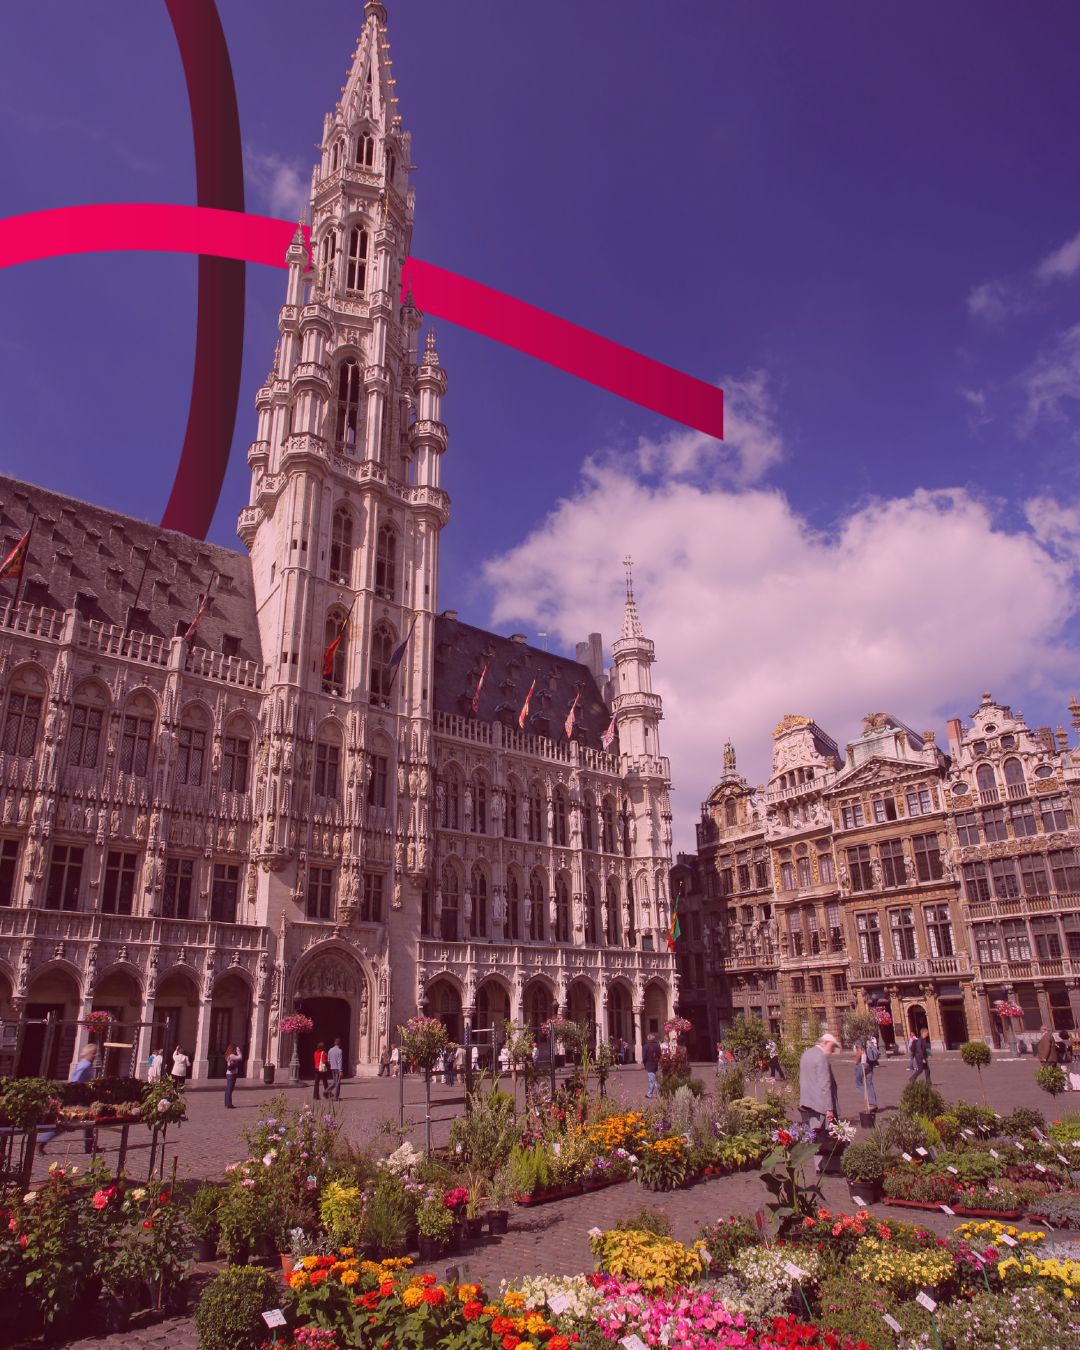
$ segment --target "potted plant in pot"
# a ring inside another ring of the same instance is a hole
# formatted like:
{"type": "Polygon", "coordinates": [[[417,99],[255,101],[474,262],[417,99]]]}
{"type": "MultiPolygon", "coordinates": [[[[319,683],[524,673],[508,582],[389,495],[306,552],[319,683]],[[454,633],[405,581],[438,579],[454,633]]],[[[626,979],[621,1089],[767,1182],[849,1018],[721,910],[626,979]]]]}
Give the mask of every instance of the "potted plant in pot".
{"type": "Polygon", "coordinates": [[[94,1273],[100,1277],[104,1290],[110,1296],[105,1319],[108,1334],[122,1333],[127,1328],[131,1314],[138,1308],[138,1296],[142,1286],[153,1277],[154,1268],[152,1245],[148,1230],[144,1228],[140,1217],[131,1222],[119,1225],[106,1235],[97,1256],[94,1273]]]}
{"type": "Polygon", "coordinates": [[[489,1229],[491,1236],[504,1235],[508,1231],[509,1205],[516,1195],[520,1193],[524,1184],[520,1165],[516,1165],[512,1157],[496,1170],[489,1184],[489,1194],[493,1207],[486,1212],[489,1229]]]}
{"type": "Polygon", "coordinates": [[[193,1199],[188,1216],[188,1223],[195,1239],[195,1255],[198,1262],[208,1262],[216,1259],[218,1242],[221,1230],[221,1212],[225,1193],[217,1186],[205,1181],[200,1184],[193,1199]]]}
{"type": "Polygon", "coordinates": [[[418,1241],[420,1262],[435,1261],[445,1254],[454,1230],[454,1219],[452,1210],[445,1205],[442,1191],[437,1187],[430,1190],[418,1212],[418,1241]]]}
{"type": "Polygon", "coordinates": [[[880,1197],[884,1174],[884,1167],[879,1149],[869,1143],[852,1143],[845,1150],[842,1160],[842,1167],[848,1183],[849,1193],[852,1199],[861,1199],[870,1205],[880,1197]]]}
{"type": "Polygon", "coordinates": [[[465,1219],[466,1235],[470,1238],[478,1238],[482,1236],[484,1219],[480,1210],[483,1203],[488,1198],[487,1179],[482,1173],[472,1172],[467,1175],[467,1186],[468,1196],[465,1206],[465,1219]]]}

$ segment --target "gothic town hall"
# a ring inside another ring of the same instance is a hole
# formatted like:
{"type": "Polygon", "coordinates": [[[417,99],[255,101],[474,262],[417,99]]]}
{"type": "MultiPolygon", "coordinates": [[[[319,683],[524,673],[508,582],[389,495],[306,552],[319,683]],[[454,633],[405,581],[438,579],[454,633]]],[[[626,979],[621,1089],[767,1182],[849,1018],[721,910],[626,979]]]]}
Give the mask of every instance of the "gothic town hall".
{"type": "Polygon", "coordinates": [[[447,383],[430,328],[399,284],[413,223],[409,138],[397,110],[383,5],[369,0],[346,88],[324,125],[310,193],[311,255],[299,230],[287,254],[288,280],[275,365],[257,395],[250,498],[237,527],[247,553],[232,552],[8,478],[0,478],[5,553],[35,522],[19,594],[0,600],[0,1070],[65,1076],[79,1045],[78,1019],[99,1008],[117,1017],[107,1068],[144,1073],[150,1049],[186,1048],[198,1079],[222,1073],[225,1045],[239,1043],[249,1077],[288,1063],[293,1045],[277,1033],[278,1016],[300,1008],[314,1019],[313,1039],[341,1038],[349,1071],[369,1072],[401,1023],[421,1008],[444,1020],[456,1040],[511,1019],[539,1025],[557,1008],[631,1044],[661,1027],[677,998],[667,942],[670,842],[669,763],[659,752],[660,699],[651,689],[652,650],[631,597],[607,670],[598,633],[578,645],[575,661],[467,625],[439,602],[439,543],[451,506],[439,479],[449,436],[440,414],[447,383]],[[185,639],[208,592],[195,637],[185,639]]]}

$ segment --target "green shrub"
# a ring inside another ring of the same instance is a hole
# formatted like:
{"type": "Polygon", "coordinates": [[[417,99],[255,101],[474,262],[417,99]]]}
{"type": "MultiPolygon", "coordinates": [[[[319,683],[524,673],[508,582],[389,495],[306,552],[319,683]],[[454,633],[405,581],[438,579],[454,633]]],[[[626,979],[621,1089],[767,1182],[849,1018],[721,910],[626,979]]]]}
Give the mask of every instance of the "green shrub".
{"type": "MultiPolygon", "coordinates": [[[[844,1345],[846,1336],[854,1343],[865,1343],[873,1350],[895,1350],[898,1341],[883,1319],[887,1313],[904,1326],[904,1334],[916,1345],[916,1333],[931,1333],[929,1317],[920,1306],[909,1300],[902,1300],[883,1285],[853,1280],[845,1267],[835,1267],[821,1282],[817,1320],[820,1326],[838,1333],[837,1339],[844,1345]]],[[[929,1343],[931,1350],[936,1350],[936,1343],[931,1339],[929,1343]]]]}
{"type": "Polygon", "coordinates": [[[203,1292],[194,1310],[194,1320],[201,1350],[256,1350],[267,1339],[267,1329],[260,1314],[278,1305],[280,1297],[277,1282],[268,1270],[258,1267],[246,1266],[229,1268],[218,1275],[203,1292]]]}
{"type": "Polygon", "coordinates": [[[224,1193],[221,1188],[204,1180],[198,1188],[192,1202],[188,1218],[189,1225],[198,1239],[217,1243],[221,1229],[221,1211],[224,1199],[224,1193]]]}
{"type": "Polygon", "coordinates": [[[990,1047],[981,1041],[968,1041],[962,1045],[960,1050],[963,1062],[970,1067],[982,1068],[991,1064],[992,1058],[990,1047]]]}
{"type": "Polygon", "coordinates": [[[762,1245],[764,1238],[755,1221],[743,1215],[732,1215],[726,1220],[718,1220],[714,1225],[700,1225],[697,1238],[705,1243],[711,1259],[710,1272],[715,1275],[730,1268],[739,1254],[748,1247],[762,1245]]]}
{"type": "Polygon", "coordinates": [[[411,1213],[402,1181],[397,1178],[386,1176],[380,1179],[364,1210],[363,1234],[365,1241],[378,1249],[380,1256],[398,1255],[409,1228],[411,1213]]]}
{"type": "Polygon", "coordinates": [[[744,1071],[739,1064],[730,1064],[718,1073],[716,1093],[721,1103],[727,1104],[743,1098],[746,1091],[746,1084],[744,1071]]]}
{"type": "Polygon", "coordinates": [[[1000,1127],[1002,1133],[1008,1135],[1026,1135],[1036,1128],[1045,1133],[1046,1127],[1045,1117],[1042,1112],[1032,1107],[1023,1106],[1017,1108],[1001,1120],[1000,1127]]]}
{"type": "Polygon", "coordinates": [[[1056,1096],[1065,1091],[1067,1084],[1066,1074],[1057,1064],[1048,1064],[1039,1067],[1035,1072],[1035,1081],[1040,1088],[1052,1096],[1056,1100],[1056,1096]]]}
{"type": "MultiPolygon", "coordinates": [[[[1051,1126],[1049,1132],[1050,1138],[1059,1143],[1068,1144],[1080,1141],[1080,1123],[1067,1123],[1063,1121],[1051,1126]]],[[[1078,1164],[1080,1164],[1080,1158],[1078,1158],[1078,1164]]]]}
{"type": "Polygon", "coordinates": [[[913,1080],[906,1085],[900,1097],[899,1109],[902,1114],[909,1117],[927,1117],[932,1119],[945,1113],[945,1102],[940,1092],[924,1081],[920,1080],[913,1080]]]}
{"type": "Polygon", "coordinates": [[[623,1231],[644,1231],[663,1237],[669,1237],[673,1235],[674,1228],[672,1220],[663,1210],[653,1207],[643,1207],[634,1213],[626,1216],[618,1223],[614,1225],[614,1230],[623,1231]]]}
{"type": "Polygon", "coordinates": [[[851,1143],[842,1156],[842,1168],[849,1181],[868,1184],[879,1182],[885,1173],[880,1152],[872,1143],[851,1143]]]}

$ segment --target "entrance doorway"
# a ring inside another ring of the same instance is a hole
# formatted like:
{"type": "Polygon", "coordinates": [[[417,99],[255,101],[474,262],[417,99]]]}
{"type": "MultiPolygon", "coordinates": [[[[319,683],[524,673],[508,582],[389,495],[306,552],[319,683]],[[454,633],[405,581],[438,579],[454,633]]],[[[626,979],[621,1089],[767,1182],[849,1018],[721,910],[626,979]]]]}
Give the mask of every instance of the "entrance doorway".
{"type": "Polygon", "coordinates": [[[909,1007],[907,1015],[909,1033],[919,1037],[923,1029],[928,1026],[925,1010],[922,1006],[917,1004],[909,1007]]]}
{"type": "Polygon", "coordinates": [[[450,1041],[457,1045],[463,1042],[462,1030],[461,1000],[457,989],[448,981],[442,980],[435,983],[426,993],[429,1015],[441,1021],[445,1027],[450,1041]]]}
{"type": "Polygon", "coordinates": [[[962,1002],[953,1004],[939,1003],[943,1037],[946,1049],[957,1049],[969,1039],[966,1018],[962,1002]]]}
{"type": "Polygon", "coordinates": [[[300,1000],[298,1009],[311,1019],[314,1025],[311,1032],[301,1033],[298,1037],[298,1052],[301,1078],[314,1078],[314,1056],[317,1045],[322,1041],[327,1053],[336,1038],[340,1038],[345,1072],[349,1073],[351,1062],[350,1032],[351,1020],[350,1004],[344,999],[329,997],[308,997],[300,1000]]]}
{"type": "Polygon", "coordinates": [[[20,1054],[16,1073],[18,1077],[43,1077],[53,1079],[61,1076],[66,1077],[66,1067],[63,1076],[58,1073],[62,1039],[67,1047],[67,1064],[73,1058],[74,1042],[73,1028],[59,1026],[65,1010],[65,1004],[27,1003],[25,1010],[25,1020],[20,1054]]]}

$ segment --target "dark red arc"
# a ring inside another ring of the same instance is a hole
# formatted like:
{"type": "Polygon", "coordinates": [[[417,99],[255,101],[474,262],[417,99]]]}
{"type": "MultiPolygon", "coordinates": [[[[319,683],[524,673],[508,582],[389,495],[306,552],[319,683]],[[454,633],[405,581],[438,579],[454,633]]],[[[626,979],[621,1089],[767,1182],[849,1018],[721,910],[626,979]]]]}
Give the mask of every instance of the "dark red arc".
{"type": "MultiPolygon", "coordinates": [[[[198,300],[195,363],[189,415],[179,466],[161,524],[203,540],[208,533],[224,481],[238,409],[243,351],[245,300],[245,262],[201,253],[198,260],[198,300]]],[[[192,119],[198,206],[245,212],[242,149],[236,92],[230,58],[215,0],[165,0],[183,62],[192,119]]]]}

